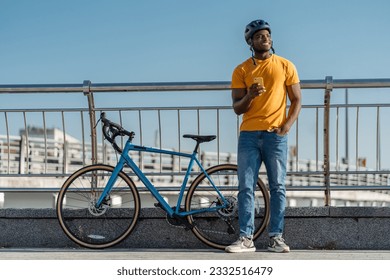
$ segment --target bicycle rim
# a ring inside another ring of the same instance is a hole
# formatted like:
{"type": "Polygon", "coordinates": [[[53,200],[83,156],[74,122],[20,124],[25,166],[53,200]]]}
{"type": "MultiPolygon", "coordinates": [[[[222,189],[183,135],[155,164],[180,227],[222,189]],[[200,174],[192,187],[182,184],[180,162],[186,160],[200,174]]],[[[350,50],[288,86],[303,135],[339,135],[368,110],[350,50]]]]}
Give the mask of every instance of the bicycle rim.
{"type": "Polygon", "coordinates": [[[102,207],[96,208],[95,204],[112,174],[114,167],[106,165],[92,165],[83,168],[77,171],[67,179],[62,187],[57,200],[57,215],[61,226],[67,236],[76,243],[84,247],[95,249],[100,249],[113,246],[124,240],[131,232],[134,228],[138,219],[139,215],[140,204],[139,195],[134,183],[125,173],[120,172],[112,190],[106,198],[102,207]]]}
{"type": "MultiPolygon", "coordinates": [[[[224,209],[188,216],[188,221],[194,226],[192,230],[196,237],[209,246],[215,248],[222,249],[236,241],[239,237],[238,208],[238,187],[237,166],[230,164],[224,164],[209,168],[207,172],[210,177],[223,195],[230,203],[228,207],[224,209]]],[[[190,187],[186,199],[186,211],[198,209],[205,209],[206,211],[217,205],[221,205],[219,197],[204,174],[200,174],[194,181],[190,187]]],[[[269,194],[263,182],[259,179],[257,183],[255,194],[255,224],[254,239],[258,238],[265,229],[269,221],[269,194]]]]}

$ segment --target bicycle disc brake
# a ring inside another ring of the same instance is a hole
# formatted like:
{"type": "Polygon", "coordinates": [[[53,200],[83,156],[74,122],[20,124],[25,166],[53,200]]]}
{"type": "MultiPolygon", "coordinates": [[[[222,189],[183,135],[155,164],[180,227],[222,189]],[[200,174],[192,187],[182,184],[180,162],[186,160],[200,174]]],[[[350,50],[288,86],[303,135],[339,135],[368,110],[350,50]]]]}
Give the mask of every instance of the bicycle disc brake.
{"type": "Polygon", "coordinates": [[[107,210],[110,206],[110,198],[108,195],[104,200],[100,207],[96,207],[96,199],[92,199],[91,201],[88,209],[90,214],[94,216],[100,216],[105,214],[107,210]]]}
{"type": "Polygon", "coordinates": [[[237,213],[238,209],[238,207],[237,198],[232,196],[228,196],[230,197],[226,197],[227,203],[228,203],[226,207],[218,210],[218,214],[223,217],[232,217],[237,213]]]}

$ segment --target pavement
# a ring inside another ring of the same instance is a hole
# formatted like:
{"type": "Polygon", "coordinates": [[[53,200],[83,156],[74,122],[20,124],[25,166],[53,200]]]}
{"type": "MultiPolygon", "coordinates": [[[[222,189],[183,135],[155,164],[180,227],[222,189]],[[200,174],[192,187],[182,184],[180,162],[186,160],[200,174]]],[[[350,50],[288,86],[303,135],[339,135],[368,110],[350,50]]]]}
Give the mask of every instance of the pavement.
{"type": "Polygon", "coordinates": [[[390,260],[390,250],[293,250],[289,253],[273,253],[261,250],[251,253],[228,254],[223,251],[211,249],[193,249],[189,250],[181,249],[106,249],[102,250],[50,248],[0,248],[0,260],[390,260]]]}
{"type": "Polygon", "coordinates": [[[317,278],[366,280],[372,278],[382,278],[387,273],[390,257],[390,250],[294,250],[289,253],[272,253],[262,250],[251,253],[230,254],[219,250],[207,249],[110,249],[101,250],[50,248],[0,248],[0,270],[2,279],[30,279],[49,280],[88,279],[92,278],[105,279],[149,279],[172,280],[176,279],[185,280],[195,279],[212,280],[229,278],[242,280],[259,278],[281,280],[290,279],[311,280],[317,278]]]}

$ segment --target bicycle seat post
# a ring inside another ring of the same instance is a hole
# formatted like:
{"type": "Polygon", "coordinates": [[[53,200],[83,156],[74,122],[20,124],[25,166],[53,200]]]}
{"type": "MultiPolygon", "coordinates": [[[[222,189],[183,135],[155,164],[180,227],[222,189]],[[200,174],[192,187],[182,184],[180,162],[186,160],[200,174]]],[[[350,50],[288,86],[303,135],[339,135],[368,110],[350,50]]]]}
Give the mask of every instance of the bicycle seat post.
{"type": "Polygon", "coordinates": [[[196,144],[194,149],[193,152],[193,153],[197,154],[198,153],[198,149],[200,144],[200,141],[198,140],[196,140],[196,144]]]}

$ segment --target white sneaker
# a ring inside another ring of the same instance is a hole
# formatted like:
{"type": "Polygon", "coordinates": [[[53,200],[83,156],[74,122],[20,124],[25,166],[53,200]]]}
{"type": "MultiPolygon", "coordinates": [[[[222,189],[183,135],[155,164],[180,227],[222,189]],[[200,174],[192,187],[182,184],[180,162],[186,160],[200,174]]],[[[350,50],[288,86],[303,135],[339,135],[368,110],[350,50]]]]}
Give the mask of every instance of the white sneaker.
{"type": "Polygon", "coordinates": [[[256,250],[253,240],[245,237],[240,237],[237,241],[230,245],[225,248],[225,251],[229,253],[236,253],[251,252],[255,252],[256,250]]]}
{"type": "Polygon", "coordinates": [[[270,242],[268,246],[268,251],[280,253],[286,253],[290,251],[290,249],[288,245],[287,246],[284,240],[281,236],[270,237],[270,242]]]}

